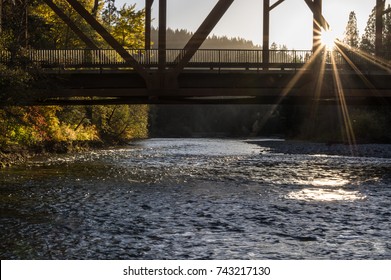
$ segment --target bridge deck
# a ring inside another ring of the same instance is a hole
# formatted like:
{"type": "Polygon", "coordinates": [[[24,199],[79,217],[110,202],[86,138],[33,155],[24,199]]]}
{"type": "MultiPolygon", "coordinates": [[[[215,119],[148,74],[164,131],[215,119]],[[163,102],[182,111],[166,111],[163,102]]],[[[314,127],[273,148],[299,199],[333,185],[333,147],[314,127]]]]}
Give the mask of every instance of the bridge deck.
{"type": "MultiPolygon", "coordinates": [[[[44,90],[26,102],[31,104],[104,104],[143,103],[159,104],[174,103],[224,104],[239,103],[260,103],[269,104],[319,101],[325,103],[339,102],[336,92],[335,75],[331,62],[333,57],[341,80],[346,102],[366,104],[391,101],[390,71],[381,67],[371,67],[368,60],[350,53],[348,58],[364,72],[357,73],[339,52],[325,53],[325,67],[319,96],[314,96],[319,73],[309,66],[313,55],[311,51],[281,50],[270,51],[270,62],[266,64],[262,60],[262,50],[210,50],[199,49],[172,85],[163,84],[169,77],[170,69],[175,67],[183,54],[183,50],[166,50],[166,62],[163,76],[158,61],[158,50],[127,50],[148,71],[148,75],[158,83],[151,86],[145,79],[139,75],[113,50],[28,50],[25,54],[25,58],[45,71],[49,78],[59,85],[59,90],[48,92],[44,90]]],[[[8,52],[0,51],[0,63],[12,63],[12,55],[8,52]]]]}

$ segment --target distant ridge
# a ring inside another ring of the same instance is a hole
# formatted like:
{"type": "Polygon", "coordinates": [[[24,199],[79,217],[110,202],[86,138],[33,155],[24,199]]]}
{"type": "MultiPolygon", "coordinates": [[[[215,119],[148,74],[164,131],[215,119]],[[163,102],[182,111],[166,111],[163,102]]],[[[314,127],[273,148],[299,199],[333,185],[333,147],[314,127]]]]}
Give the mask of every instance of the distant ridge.
{"type": "MultiPolygon", "coordinates": [[[[251,40],[247,40],[242,38],[229,38],[225,36],[219,36],[213,35],[208,37],[204,43],[201,47],[203,49],[261,49],[260,45],[255,45],[251,40]]],[[[167,31],[167,49],[182,49],[189,40],[192,37],[193,33],[187,30],[183,29],[178,29],[174,30],[169,28],[167,31]]],[[[151,39],[153,43],[152,48],[158,48],[158,32],[157,28],[152,30],[151,39]]]]}

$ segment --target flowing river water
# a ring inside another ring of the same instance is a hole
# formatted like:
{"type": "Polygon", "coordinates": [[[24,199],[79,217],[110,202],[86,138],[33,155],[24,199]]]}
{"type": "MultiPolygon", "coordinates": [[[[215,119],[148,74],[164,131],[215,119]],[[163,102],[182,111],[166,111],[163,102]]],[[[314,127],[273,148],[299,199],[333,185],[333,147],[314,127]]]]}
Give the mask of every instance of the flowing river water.
{"type": "Polygon", "coordinates": [[[0,259],[391,259],[391,159],[376,157],[333,156],[321,154],[281,153],[270,148],[269,141],[261,142],[257,145],[237,140],[197,139],[152,139],[133,143],[130,147],[36,159],[27,166],[0,170],[1,234],[0,259]]]}

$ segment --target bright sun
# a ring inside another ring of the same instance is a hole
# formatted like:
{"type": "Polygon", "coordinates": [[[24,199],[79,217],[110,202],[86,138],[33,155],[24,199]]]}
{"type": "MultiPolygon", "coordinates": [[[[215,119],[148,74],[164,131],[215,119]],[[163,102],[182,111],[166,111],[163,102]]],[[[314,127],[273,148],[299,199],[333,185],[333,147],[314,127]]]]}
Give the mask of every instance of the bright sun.
{"type": "Polygon", "coordinates": [[[321,35],[321,39],[322,45],[326,46],[326,48],[330,50],[334,48],[335,44],[335,42],[337,38],[336,34],[331,30],[326,30],[328,31],[323,31],[321,35]]]}

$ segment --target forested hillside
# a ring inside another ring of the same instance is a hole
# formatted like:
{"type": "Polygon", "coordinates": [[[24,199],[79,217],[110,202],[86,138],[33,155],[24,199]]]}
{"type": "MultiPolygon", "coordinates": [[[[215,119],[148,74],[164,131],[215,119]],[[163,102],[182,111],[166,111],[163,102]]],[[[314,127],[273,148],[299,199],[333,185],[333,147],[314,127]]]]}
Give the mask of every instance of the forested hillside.
{"type": "MultiPolygon", "coordinates": [[[[229,38],[225,36],[220,36],[212,35],[205,40],[201,47],[203,49],[260,49],[260,46],[254,45],[252,41],[246,40],[242,38],[229,38]]],[[[175,30],[168,28],[167,33],[167,48],[172,49],[182,49],[192,36],[194,34],[184,29],[175,30]]],[[[154,43],[152,47],[157,49],[158,45],[158,29],[152,29],[151,39],[154,43]]]]}

